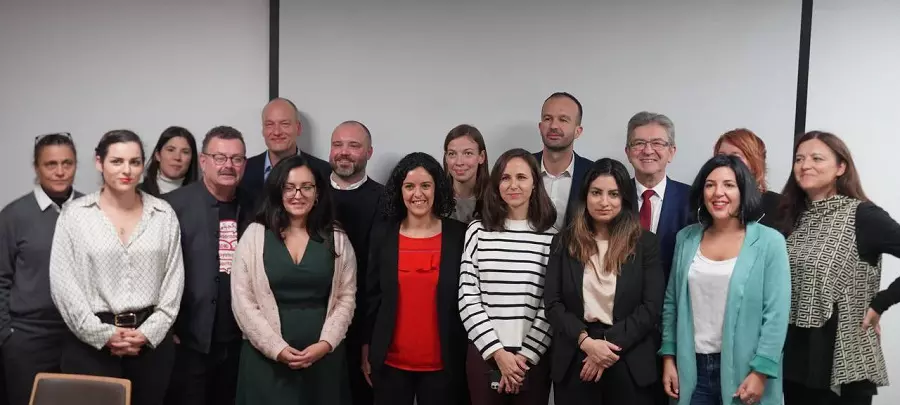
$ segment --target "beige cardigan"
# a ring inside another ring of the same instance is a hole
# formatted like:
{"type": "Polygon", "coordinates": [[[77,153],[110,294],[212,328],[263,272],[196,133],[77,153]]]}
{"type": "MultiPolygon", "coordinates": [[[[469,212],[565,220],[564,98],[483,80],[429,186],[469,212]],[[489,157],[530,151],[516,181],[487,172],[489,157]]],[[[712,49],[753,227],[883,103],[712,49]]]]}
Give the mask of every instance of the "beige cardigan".
{"type": "MultiPolygon", "coordinates": [[[[236,320],[245,337],[253,346],[267,357],[277,361],[278,354],[289,345],[282,337],[278,308],[267,277],[263,263],[265,227],[258,223],[253,223],[245,231],[237,246],[234,258],[231,277],[232,308],[236,320]]],[[[344,339],[355,309],[356,279],[356,259],[354,251],[345,233],[341,231],[335,231],[335,250],[338,254],[334,264],[334,276],[325,319],[319,339],[328,342],[334,350],[344,339]]]]}

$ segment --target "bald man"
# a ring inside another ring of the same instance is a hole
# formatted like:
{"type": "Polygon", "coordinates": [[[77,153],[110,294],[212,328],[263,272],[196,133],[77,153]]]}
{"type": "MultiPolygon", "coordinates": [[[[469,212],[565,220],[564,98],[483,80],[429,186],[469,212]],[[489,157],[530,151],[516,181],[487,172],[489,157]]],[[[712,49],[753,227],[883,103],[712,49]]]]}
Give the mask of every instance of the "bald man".
{"type": "Polygon", "coordinates": [[[285,98],[275,98],[266,105],[262,112],[262,131],[267,150],[260,154],[252,157],[246,161],[245,174],[239,186],[257,198],[262,195],[265,180],[273,167],[283,159],[300,154],[309,161],[309,165],[325,179],[329,178],[331,169],[328,163],[300,150],[297,144],[297,138],[302,134],[302,125],[299,118],[299,112],[294,103],[285,98]]]}
{"type": "MultiPolygon", "coordinates": [[[[367,163],[373,154],[372,135],[365,125],[357,121],[345,121],[336,127],[332,133],[329,160],[332,171],[330,179],[337,218],[344,228],[356,253],[358,275],[364,275],[367,268],[370,234],[373,223],[380,219],[379,202],[384,187],[366,175],[367,163]]],[[[353,405],[373,405],[372,392],[361,371],[361,348],[363,343],[360,330],[365,312],[365,277],[357,276],[357,307],[346,340],[353,405]]]]}

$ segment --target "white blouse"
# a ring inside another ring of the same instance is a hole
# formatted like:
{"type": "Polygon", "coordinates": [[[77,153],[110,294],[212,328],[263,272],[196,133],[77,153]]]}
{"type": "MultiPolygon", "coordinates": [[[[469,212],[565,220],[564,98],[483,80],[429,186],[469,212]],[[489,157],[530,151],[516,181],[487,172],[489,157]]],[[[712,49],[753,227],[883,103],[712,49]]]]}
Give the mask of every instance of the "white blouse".
{"type": "Polygon", "coordinates": [[[164,201],[141,191],[143,206],[141,217],[127,243],[122,243],[113,224],[101,210],[98,204],[100,192],[95,192],[67,203],[60,214],[53,239],[50,261],[50,281],[52,298],[69,329],[82,341],[99,350],[105,345],[116,330],[115,326],[102,323],[95,313],[110,312],[116,314],[154,307],[154,311],[138,329],[147,338],[150,345],[156,347],[170,330],[178,314],[184,283],[184,271],[181,248],[179,222],[172,208],[164,201]]]}
{"type": "Polygon", "coordinates": [[[688,276],[688,287],[693,317],[695,352],[699,354],[712,354],[721,352],[722,340],[722,331],[730,279],[733,272],[737,257],[722,261],[716,261],[706,258],[698,249],[692,262],[688,276]]]}

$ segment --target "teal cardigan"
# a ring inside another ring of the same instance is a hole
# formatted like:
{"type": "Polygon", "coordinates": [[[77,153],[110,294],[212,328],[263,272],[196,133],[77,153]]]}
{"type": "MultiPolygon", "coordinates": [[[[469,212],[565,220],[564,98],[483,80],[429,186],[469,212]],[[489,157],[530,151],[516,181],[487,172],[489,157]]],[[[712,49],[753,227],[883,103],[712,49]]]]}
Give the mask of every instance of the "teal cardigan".
{"type": "MultiPolygon", "coordinates": [[[[746,226],[746,234],[729,283],[723,328],[721,362],[721,378],[723,404],[740,404],[740,399],[732,397],[751,370],[768,376],[761,405],[782,404],[782,353],[788,326],[791,293],[789,261],[784,237],[774,229],[752,222],[746,226]]],[[[699,248],[704,229],[699,223],[682,229],[677,235],[672,269],[664,301],[662,320],[662,344],[659,354],[675,356],[679,380],[679,404],[689,404],[696,384],[697,372],[692,313],[688,284],[688,276],[693,259],[699,248]]]]}

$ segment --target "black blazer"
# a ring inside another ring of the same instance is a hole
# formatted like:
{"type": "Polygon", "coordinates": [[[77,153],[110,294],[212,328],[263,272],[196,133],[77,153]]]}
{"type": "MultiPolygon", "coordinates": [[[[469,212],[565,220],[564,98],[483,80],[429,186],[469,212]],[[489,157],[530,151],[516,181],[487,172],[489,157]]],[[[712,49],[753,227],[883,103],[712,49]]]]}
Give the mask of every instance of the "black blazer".
{"type": "MultiPolygon", "coordinates": [[[[655,337],[658,333],[656,325],[660,322],[665,286],[665,282],[660,262],[658,237],[649,231],[643,231],[638,242],[635,252],[623,266],[617,280],[613,312],[613,324],[605,333],[605,339],[621,348],[619,363],[625,361],[635,382],[640,386],[648,386],[657,380],[659,373],[657,366],[655,337]]],[[[584,318],[583,277],[585,265],[568,253],[568,241],[560,234],[553,238],[546,275],[544,297],[547,317],[554,331],[551,364],[551,376],[555,382],[561,382],[566,378],[577,378],[577,376],[566,376],[566,372],[578,358],[578,335],[587,328],[584,318]]]]}
{"type": "MultiPolygon", "coordinates": [[[[579,199],[579,195],[585,175],[593,163],[593,162],[575,153],[574,154],[574,173],[572,173],[572,182],[569,195],[567,207],[565,215],[564,225],[567,225],[571,220],[576,203],[579,199]]],[[[540,168],[542,160],[542,151],[533,154],[538,163],[538,167],[540,168]]]]}
{"type": "MultiPolygon", "coordinates": [[[[398,268],[399,222],[378,223],[373,229],[371,240],[380,242],[371,244],[367,275],[366,340],[370,344],[369,359],[373,371],[383,367],[396,324],[396,316],[398,304],[398,268]]],[[[438,286],[437,287],[438,325],[444,369],[455,375],[458,383],[465,384],[465,362],[467,346],[467,336],[460,317],[458,307],[458,294],[460,265],[464,244],[466,224],[445,217],[442,221],[442,239],[438,286]]]]}
{"type": "MultiPolygon", "coordinates": [[[[268,150],[249,158],[246,163],[244,175],[241,181],[240,186],[253,197],[255,204],[261,202],[265,181],[265,161],[268,150]]],[[[327,183],[331,173],[331,168],[329,163],[314,156],[299,150],[299,154],[308,160],[311,167],[322,175],[327,184],[318,186],[320,190],[330,190],[331,186],[327,183]]],[[[250,211],[255,213],[255,207],[250,211]]]]}
{"type": "Polygon", "coordinates": [[[772,191],[766,191],[762,197],[762,205],[764,214],[761,219],[758,220],[759,223],[773,228],[778,229],[780,214],[779,210],[782,199],[782,195],[772,191]]]}
{"type": "MultiPolygon", "coordinates": [[[[184,346],[204,354],[209,352],[218,304],[231,308],[231,302],[217,302],[219,277],[219,216],[216,197],[211,195],[202,181],[197,181],[166,194],[161,197],[171,205],[179,220],[181,235],[181,242],[185,273],[185,284],[179,313],[174,326],[174,331],[184,346]]],[[[236,196],[238,207],[238,233],[239,237],[253,219],[252,213],[246,208],[252,206],[253,201],[248,194],[238,189],[236,196]]]]}

